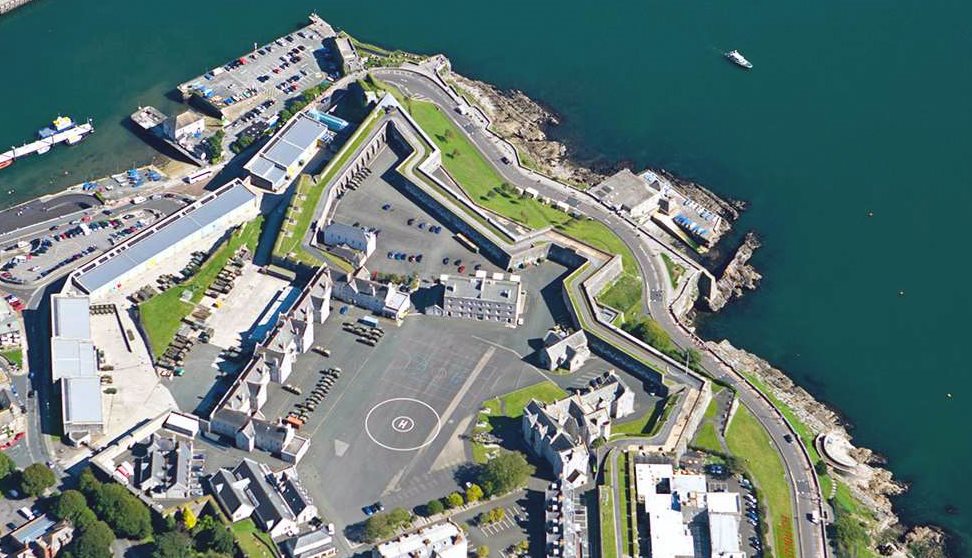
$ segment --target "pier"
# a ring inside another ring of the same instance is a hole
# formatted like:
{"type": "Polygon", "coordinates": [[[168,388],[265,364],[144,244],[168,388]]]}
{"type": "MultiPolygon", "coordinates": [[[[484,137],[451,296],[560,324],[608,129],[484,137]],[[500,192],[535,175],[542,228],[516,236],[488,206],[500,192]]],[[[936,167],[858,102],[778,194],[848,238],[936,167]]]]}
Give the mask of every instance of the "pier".
{"type": "Polygon", "coordinates": [[[16,8],[27,4],[33,0],[0,0],[0,15],[4,14],[11,11],[16,8]]]}
{"type": "Polygon", "coordinates": [[[3,153],[0,153],[0,168],[7,166],[17,159],[32,154],[43,154],[47,152],[54,146],[60,143],[66,142],[70,145],[76,144],[85,136],[93,132],[94,128],[90,121],[50,135],[50,136],[25,144],[19,147],[15,147],[3,153]]]}

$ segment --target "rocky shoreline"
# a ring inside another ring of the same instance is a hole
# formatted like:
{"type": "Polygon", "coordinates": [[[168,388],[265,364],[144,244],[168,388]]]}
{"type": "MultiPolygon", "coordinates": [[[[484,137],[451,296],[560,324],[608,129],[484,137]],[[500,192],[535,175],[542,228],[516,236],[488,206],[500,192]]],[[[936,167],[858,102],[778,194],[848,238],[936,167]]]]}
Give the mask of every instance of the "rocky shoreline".
{"type": "MultiPolygon", "coordinates": [[[[584,167],[571,159],[568,146],[549,137],[546,130],[559,124],[558,116],[518,90],[503,91],[490,84],[449,72],[443,77],[471,102],[482,108],[491,120],[493,131],[514,144],[521,154],[523,165],[561,181],[582,187],[597,184],[615,169],[596,170],[584,167]]],[[[943,556],[946,542],[944,532],[936,527],[920,526],[906,529],[894,512],[890,497],[902,493],[907,487],[893,480],[892,472],[882,467],[884,460],[868,448],[854,448],[853,455],[861,465],[854,475],[844,475],[840,477],[858,501],[869,509],[876,519],[871,530],[880,553],[889,556],[943,556]]],[[[850,436],[840,416],[762,358],[735,347],[727,339],[720,342],[707,341],[707,347],[729,362],[739,363],[741,369],[750,371],[816,435],[824,433],[838,434],[849,440],[850,436]]],[[[755,233],[749,232],[727,265],[714,290],[717,294],[704,302],[714,313],[747,290],[756,289],[761,276],[748,262],[761,243],[755,233]]],[[[717,212],[729,221],[735,221],[746,207],[744,202],[725,200],[697,183],[680,179],[666,171],[657,171],[713,211],[717,212]]]]}

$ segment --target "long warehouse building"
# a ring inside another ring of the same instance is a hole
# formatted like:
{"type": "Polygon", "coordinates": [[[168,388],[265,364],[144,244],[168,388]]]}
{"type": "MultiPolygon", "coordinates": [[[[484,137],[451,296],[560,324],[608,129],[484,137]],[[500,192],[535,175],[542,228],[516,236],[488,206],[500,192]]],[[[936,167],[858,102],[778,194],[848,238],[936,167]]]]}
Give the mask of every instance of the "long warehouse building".
{"type": "Polygon", "coordinates": [[[259,196],[248,188],[249,183],[236,179],[169,216],[117,246],[96,260],[81,268],[72,274],[71,281],[75,287],[94,298],[109,292],[126,289],[126,282],[141,273],[175,257],[188,258],[187,247],[209,240],[216,241],[230,228],[255,218],[259,211],[259,196]]]}
{"type": "Polygon", "coordinates": [[[91,338],[89,297],[64,294],[56,294],[51,297],[51,364],[52,382],[61,389],[63,431],[69,443],[76,445],[89,440],[92,435],[104,432],[104,417],[96,350],[91,338]]]}

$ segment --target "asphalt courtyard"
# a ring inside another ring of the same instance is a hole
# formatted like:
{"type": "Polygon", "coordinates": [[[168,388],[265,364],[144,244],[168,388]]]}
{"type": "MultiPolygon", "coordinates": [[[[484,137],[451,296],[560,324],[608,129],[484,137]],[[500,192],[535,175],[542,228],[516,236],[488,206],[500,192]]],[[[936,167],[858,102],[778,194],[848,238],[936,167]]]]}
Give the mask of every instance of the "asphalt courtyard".
{"type": "Polygon", "coordinates": [[[536,342],[555,321],[545,298],[534,294],[550,283],[558,284],[563,269],[553,265],[527,270],[523,275],[528,297],[525,324],[513,330],[499,324],[411,315],[400,327],[381,319],[385,335],[374,349],[363,344],[341,325],[366,315],[362,310],[349,307],[346,314],[340,314],[342,303],[334,301],[332,317],[315,331],[315,343],[331,349],[331,358],[309,352],[299,357],[288,381],[303,393],[297,396],[272,383],[263,413],[268,419],[283,417],[309,395],[321,377],[319,370],[334,366],[344,371],[329,393],[310,415],[300,434],[312,438],[311,449],[297,468],[325,517],[343,527],[366,519],[361,507],[380,501],[389,509],[400,506],[411,509],[459,488],[455,473],[470,460],[465,437],[483,400],[544,380],[546,374],[529,363],[536,342]]]}
{"type": "Polygon", "coordinates": [[[368,165],[373,171],[357,190],[350,190],[341,197],[335,212],[334,221],[346,224],[355,224],[380,230],[377,239],[377,248],[367,264],[368,270],[405,275],[416,273],[422,278],[433,279],[444,273],[457,274],[459,265],[465,265],[465,274],[472,274],[476,265],[490,272],[503,271],[485,258],[467,249],[454,238],[454,232],[416,204],[411,198],[393,185],[406,180],[394,169],[400,158],[390,149],[386,148],[368,165]],[[390,252],[411,256],[422,255],[422,261],[418,262],[388,258],[390,252]],[[439,234],[430,229],[436,225],[442,228],[439,234]]]}

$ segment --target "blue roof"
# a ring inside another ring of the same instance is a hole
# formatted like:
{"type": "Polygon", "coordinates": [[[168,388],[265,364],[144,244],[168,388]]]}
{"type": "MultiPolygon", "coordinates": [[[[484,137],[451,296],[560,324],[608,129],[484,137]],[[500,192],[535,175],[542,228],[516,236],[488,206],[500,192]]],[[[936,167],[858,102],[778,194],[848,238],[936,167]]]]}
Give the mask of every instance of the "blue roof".
{"type": "Polygon", "coordinates": [[[26,546],[31,542],[42,536],[50,530],[56,523],[45,515],[42,515],[27,523],[22,526],[15,531],[11,533],[12,538],[18,541],[21,545],[26,546]]]}
{"type": "Polygon", "coordinates": [[[107,261],[80,273],[76,278],[77,284],[87,292],[91,293],[115,282],[132,270],[145,263],[164,250],[179,243],[194,233],[212,224],[224,215],[252,201],[256,196],[239,181],[212,197],[205,198],[188,207],[190,211],[174,218],[167,218],[163,225],[156,229],[145,232],[118,246],[107,261]]]}

